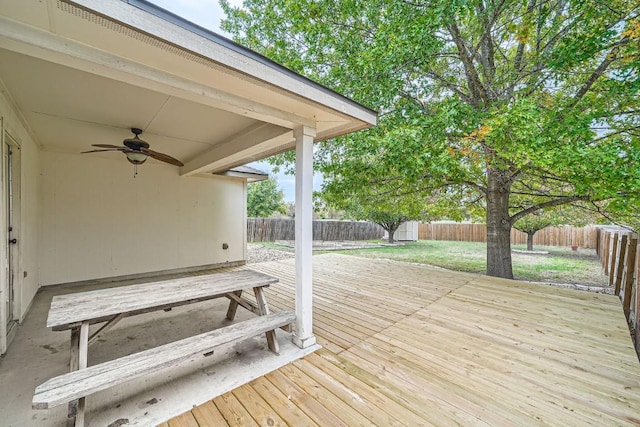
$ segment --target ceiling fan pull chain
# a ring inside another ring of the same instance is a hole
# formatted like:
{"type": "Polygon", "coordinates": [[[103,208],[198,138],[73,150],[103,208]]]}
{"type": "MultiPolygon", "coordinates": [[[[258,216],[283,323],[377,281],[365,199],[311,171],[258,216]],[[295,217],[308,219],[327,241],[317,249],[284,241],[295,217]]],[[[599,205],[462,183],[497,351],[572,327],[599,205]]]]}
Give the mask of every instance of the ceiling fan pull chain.
{"type": "Polygon", "coordinates": [[[139,166],[136,164],[134,164],[134,177],[135,179],[138,174],[137,167],[139,166]]]}

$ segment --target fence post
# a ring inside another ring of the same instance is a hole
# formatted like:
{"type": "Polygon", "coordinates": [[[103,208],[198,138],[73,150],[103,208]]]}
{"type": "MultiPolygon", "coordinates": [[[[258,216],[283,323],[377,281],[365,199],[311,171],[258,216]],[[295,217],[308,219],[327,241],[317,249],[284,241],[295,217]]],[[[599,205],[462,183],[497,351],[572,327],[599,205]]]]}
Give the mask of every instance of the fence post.
{"type": "Polygon", "coordinates": [[[615,266],[616,254],[618,243],[618,234],[612,231],[610,241],[611,241],[609,251],[608,269],[609,275],[609,285],[612,286],[614,285],[615,273],[615,266]]]}
{"type": "Polygon", "coordinates": [[[634,269],[635,275],[633,282],[633,288],[631,293],[635,301],[633,312],[629,317],[634,333],[635,345],[637,354],[640,355],[640,283],[639,285],[640,277],[640,241],[636,247],[636,258],[634,264],[634,269]]]}
{"type": "Polygon", "coordinates": [[[609,275],[609,254],[611,247],[611,234],[607,232],[604,232],[602,238],[603,243],[602,244],[602,267],[604,270],[604,274],[609,275]]]}
{"type": "Polygon", "coordinates": [[[625,256],[627,247],[628,235],[620,233],[618,239],[617,246],[615,263],[614,276],[615,294],[620,296],[622,278],[623,274],[624,264],[626,260],[625,256]]]}
{"type": "Polygon", "coordinates": [[[622,294],[623,308],[627,320],[630,321],[631,298],[633,293],[633,286],[636,261],[636,252],[638,241],[638,236],[635,234],[630,234],[628,240],[626,254],[624,265],[624,269],[621,293],[622,294]]]}

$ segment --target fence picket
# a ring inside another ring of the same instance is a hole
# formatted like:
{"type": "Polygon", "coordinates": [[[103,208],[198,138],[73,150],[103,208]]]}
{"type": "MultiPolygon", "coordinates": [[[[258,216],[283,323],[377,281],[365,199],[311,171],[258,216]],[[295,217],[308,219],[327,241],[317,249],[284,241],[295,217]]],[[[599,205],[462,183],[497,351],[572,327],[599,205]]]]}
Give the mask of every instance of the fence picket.
{"type": "Polygon", "coordinates": [[[616,286],[615,293],[621,297],[623,311],[631,329],[636,351],[640,359],[640,297],[639,293],[640,259],[640,245],[638,235],[625,231],[618,230],[614,231],[604,229],[597,234],[598,240],[596,247],[599,249],[598,254],[602,261],[604,270],[608,269],[611,284],[616,286]]]}
{"type": "MultiPolygon", "coordinates": [[[[381,239],[385,231],[375,223],[364,222],[329,220],[313,220],[313,239],[325,241],[364,240],[381,239]]],[[[264,242],[280,240],[295,240],[295,219],[260,218],[247,218],[247,242],[264,242]]]]}
{"type": "MultiPolygon", "coordinates": [[[[534,236],[534,245],[543,246],[576,246],[584,248],[595,248],[598,240],[598,227],[582,227],[582,228],[567,226],[562,227],[548,227],[537,232],[534,236]]],[[[486,225],[482,224],[461,223],[430,223],[419,225],[419,240],[446,240],[453,241],[486,242],[486,225]]],[[[526,244],[527,238],[527,234],[515,229],[511,229],[511,242],[514,244],[526,244]]]]}

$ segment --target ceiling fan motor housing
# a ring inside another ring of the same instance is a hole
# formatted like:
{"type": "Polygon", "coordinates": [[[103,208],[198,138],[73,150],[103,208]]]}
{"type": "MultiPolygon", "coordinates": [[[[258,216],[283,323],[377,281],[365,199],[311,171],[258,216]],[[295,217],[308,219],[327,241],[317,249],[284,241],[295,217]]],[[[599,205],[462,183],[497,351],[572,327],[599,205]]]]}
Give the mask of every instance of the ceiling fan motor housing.
{"type": "Polygon", "coordinates": [[[131,132],[135,134],[134,138],[128,138],[123,140],[123,144],[129,148],[133,150],[140,151],[140,148],[145,148],[147,149],[151,146],[147,142],[140,139],[139,136],[142,132],[142,130],[138,128],[131,128],[131,132]]]}

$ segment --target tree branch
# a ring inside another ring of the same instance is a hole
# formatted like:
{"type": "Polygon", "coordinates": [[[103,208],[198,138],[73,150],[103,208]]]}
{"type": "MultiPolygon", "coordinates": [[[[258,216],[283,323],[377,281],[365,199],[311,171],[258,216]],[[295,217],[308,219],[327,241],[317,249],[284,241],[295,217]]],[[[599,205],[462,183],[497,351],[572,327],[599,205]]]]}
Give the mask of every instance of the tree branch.
{"type": "Polygon", "coordinates": [[[564,197],[537,204],[521,211],[511,216],[510,219],[511,224],[515,223],[519,219],[529,214],[541,209],[558,206],[571,203],[578,201],[589,201],[591,196],[568,196],[564,197]]]}
{"type": "MultiPolygon", "coordinates": [[[[523,40],[519,42],[517,50],[514,61],[514,68],[516,72],[520,72],[522,68],[522,64],[521,64],[524,54],[524,50],[526,46],[526,41],[523,40]]],[[[528,4],[526,14],[532,13],[534,8],[535,8],[536,0],[530,0],[528,4]]]]}
{"type": "Polygon", "coordinates": [[[478,100],[486,103],[488,102],[488,98],[486,90],[480,80],[476,70],[473,64],[473,61],[458,28],[457,24],[454,21],[449,27],[449,31],[460,55],[460,58],[463,64],[469,87],[472,96],[470,102],[475,106],[479,106],[478,100]]]}
{"type": "Polygon", "coordinates": [[[472,102],[472,98],[468,94],[464,93],[461,89],[452,83],[448,81],[443,77],[431,71],[425,72],[425,74],[435,80],[440,82],[442,84],[448,89],[455,93],[463,99],[468,102],[472,102]]]}
{"type": "Polygon", "coordinates": [[[596,69],[591,74],[587,80],[574,96],[572,101],[569,105],[569,109],[575,107],[577,104],[591,88],[596,81],[602,76],[610,65],[618,59],[617,56],[620,48],[629,42],[630,38],[627,36],[617,42],[607,54],[604,59],[596,69]]]}

